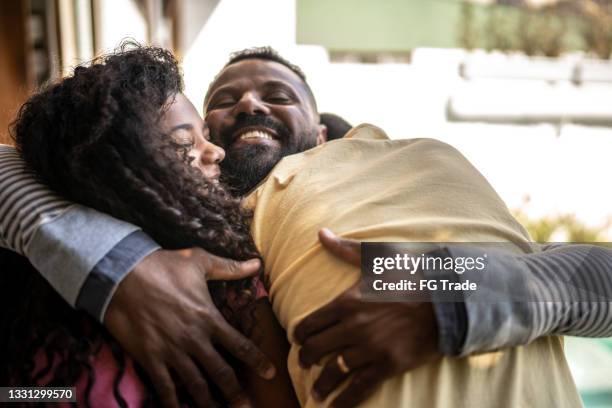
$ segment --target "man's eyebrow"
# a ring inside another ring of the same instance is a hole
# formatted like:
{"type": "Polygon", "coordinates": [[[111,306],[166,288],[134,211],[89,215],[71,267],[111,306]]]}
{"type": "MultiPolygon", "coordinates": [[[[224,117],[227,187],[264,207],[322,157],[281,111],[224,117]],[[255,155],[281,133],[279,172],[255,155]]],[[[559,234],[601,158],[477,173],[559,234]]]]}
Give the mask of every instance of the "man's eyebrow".
{"type": "Polygon", "coordinates": [[[173,127],[173,128],[170,129],[169,133],[172,133],[178,130],[192,130],[194,126],[188,123],[184,123],[173,127]]]}
{"type": "Polygon", "coordinates": [[[264,83],[264,87],[268,88],[269,87],[282,87],[292,89],[295,87],[288,82],[279,80],[269,80],[271,81],[267,81],[264,83]]]}

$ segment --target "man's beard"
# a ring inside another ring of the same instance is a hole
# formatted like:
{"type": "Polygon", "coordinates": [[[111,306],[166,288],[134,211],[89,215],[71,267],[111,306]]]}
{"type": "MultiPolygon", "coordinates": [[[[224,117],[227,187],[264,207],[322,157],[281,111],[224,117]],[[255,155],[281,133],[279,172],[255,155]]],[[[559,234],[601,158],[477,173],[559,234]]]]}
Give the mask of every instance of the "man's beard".
{"type": "Polygon", "coordinates": [[[289,144],[287,140],[281,141],[281,148],[275,148],[268,145],[250,144],[243,145],[238,148],[228,147],[225,158],[220,164],[222,177],[222,181],[227,185],[238,195],[245,195],[264,179],[281,159],[286,156],[302,152],[316,146],[316,135],[304,134],[297,137],[298,143],[289,144]]]}
{"type": "Polygon", "coordinates": [[[222,177],[220,179],[238,195],[246,194],[268,175],[273,168],[283,157],[293,154],[302,152],[316,146],[316,129],[291,137],[291,131],[282,123],[268,116],[260,115],[240,115],[233,126],[225,131],[220,135],[211,135],[212,140],[221,141],[226,152],[225,158],[220,164],[222,177]],[[281,147],[278,148],[269,145],[249,144],[243,144],[238,147],[233,147],[233,135],[241,129],[250,126],[259,126],[271,129],[275,132],[281,147]]]}

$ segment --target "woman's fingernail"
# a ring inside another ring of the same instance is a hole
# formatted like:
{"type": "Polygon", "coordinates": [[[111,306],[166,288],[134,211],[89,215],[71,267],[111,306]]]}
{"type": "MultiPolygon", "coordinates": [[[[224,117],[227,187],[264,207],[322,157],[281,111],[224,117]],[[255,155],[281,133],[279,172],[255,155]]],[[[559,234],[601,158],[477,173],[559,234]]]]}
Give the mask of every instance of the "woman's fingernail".
{"type": "Polygon", "coordinates": [[[268,380],[269,380],[273,379],[276,375],[276,370],[274,366],[270,366],[265,370],[264,374],[264,378],[268,380]]]}

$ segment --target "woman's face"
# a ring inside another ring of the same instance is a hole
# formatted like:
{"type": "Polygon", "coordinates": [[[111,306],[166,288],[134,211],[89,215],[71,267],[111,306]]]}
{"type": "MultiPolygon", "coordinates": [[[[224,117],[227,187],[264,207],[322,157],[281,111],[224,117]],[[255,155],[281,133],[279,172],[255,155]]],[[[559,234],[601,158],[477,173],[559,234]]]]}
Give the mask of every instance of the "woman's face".
{"type": "Polygon", "coordinates": [[[220,173],[219,164],[225,156],[225,152],[222,148],[212,144],[209,140],[209,131],[204,122],[191,102],[181,93],[180,93],[170,99],[170,105],[166,111],[162,118],[162,124],[164,131],[168,133],[178,147],[186,150],[189,157],[193,158],[191,165],[201,170],[206,177],[210,179],[217,180],[220,173]]]}

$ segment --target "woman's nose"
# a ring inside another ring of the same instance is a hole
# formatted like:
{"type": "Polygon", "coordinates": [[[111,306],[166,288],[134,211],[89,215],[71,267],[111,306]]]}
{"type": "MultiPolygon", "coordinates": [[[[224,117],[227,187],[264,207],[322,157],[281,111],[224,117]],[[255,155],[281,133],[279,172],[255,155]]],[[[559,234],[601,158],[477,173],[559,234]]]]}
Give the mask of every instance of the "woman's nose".
{"type": "Polygon", "coordinates": [[[218,164],[224,159],[225,155],[225,150],[219,146],[216,145],[206,140],[201,158],[202,162],[206,165],[211,165],[218,164]]]}

